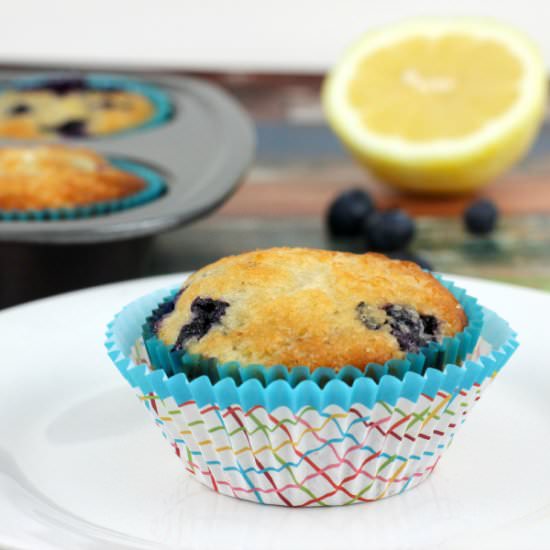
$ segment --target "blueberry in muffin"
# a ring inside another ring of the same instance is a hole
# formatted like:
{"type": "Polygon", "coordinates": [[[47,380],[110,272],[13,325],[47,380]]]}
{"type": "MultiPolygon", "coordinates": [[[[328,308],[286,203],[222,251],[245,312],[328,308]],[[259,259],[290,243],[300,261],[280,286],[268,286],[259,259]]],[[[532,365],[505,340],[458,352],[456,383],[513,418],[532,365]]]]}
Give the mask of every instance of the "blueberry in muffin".
{"type": "Polygon", "coordinates": [[[12,148],[0,149],[0,209],[23,211],[62,208],[69,208],[120,199],[141,191],[146,186],[145,181],[135,175],[118,169],[101,156],[90,150],[63,146],[12,148]]]}
{"type": "Polygon", "coordinates": [[[459,302],[439,281],[413,263],[389,259],[383,255],[372,253],[362,255],[309,249],[274,248],[246,253],[222,259],[198,271],[189,278],[180,293],[155,312],[153,329],[159,339],[174,350],[215,358],[221,362],[237,361],[244,365],[258,363],[267,366],[279,365],[340,368],[346,365],[362,367],[369,363],[384,363],[393,358],[404,358],[408,352],[415,353],[425,346],[461,332],[467,324],[467,317],[459,302]]]}
{"type": "Polygon", "coordinates": [[[134,91],[115,87],[96,87],[83,77],[59,77],[17,87],[8,88],[0,94],[0,137],[28,139],[60,137],[79,138],[105,135],[140,126],[149,120],[154,115],[155,107],[149,98],[142,94],[134,91]]]}

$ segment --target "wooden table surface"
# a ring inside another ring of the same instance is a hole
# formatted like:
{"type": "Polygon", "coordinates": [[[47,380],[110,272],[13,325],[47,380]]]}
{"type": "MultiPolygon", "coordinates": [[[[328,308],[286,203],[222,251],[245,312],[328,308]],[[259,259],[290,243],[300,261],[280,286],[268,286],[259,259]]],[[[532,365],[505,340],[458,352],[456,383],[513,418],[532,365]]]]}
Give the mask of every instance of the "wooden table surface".
{"type": "Polygon", "coordinates": [[[475,195],[441,198],[412,196],[399,193],[377,181],[351,159],[324,121],[319,101],[320,77],[232,75],[199,75],[220,84],[240,101],[253,118],[257,129],[257,158],[243,184],[221,209],[207,219],[160,237],[153,253],[150,273],[162,273],[196,268],[221,256],[252,248],[280,245],[311,246],[364,251],[363,242],[334,242],[327,235],[324,226],[324,214],[332,198],[342,189],[359,186],[369,190],[380,207],[401,207],[416,217],[419,228],[412,249],[429,260],[437,270],[512,282],[550,290],[550,120],[546,121],[528,156],[511,171],[475,195]],[[467,204],[477,197],[488,197],[495,201],[503,213],[498,230],[488,239],[472,238],[462,229],[461,214],[467,204]]]}

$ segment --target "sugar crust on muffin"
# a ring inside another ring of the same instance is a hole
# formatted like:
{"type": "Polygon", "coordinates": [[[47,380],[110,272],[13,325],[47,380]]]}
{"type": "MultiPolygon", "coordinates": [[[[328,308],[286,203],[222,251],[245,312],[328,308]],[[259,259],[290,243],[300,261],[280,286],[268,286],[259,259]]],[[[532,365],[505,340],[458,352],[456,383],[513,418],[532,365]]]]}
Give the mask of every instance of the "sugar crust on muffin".
{"type": "Polygon", "coordinates": [[[173,303],[164,308],[155,325],[158,337],[167,345],[224,362],[237,361],[244,365],[251,364],[321,367],[341,368],[346,365],[364,366],[369,363],[383,363],[392,358],[403,358],[409,352],[416,352],[429,343],[462,331],[467,323],[466,315],[456,298],[436,279],[411,262],[392,260],[380,254],[357,254],[298,248],[272,248],[226,257],[196,272],[188,279],[173,303]]]}
{"type": "Polygon", "coordinates": [[[0,209],[9,210],[32,210],[52,208],[68,208],[124,198],[142,190],[145,186],[144,180],[133,174],[121,170],[112,165],[100,155],[88,149],[60,146],[52,146],[0,149],[0,209]]]}

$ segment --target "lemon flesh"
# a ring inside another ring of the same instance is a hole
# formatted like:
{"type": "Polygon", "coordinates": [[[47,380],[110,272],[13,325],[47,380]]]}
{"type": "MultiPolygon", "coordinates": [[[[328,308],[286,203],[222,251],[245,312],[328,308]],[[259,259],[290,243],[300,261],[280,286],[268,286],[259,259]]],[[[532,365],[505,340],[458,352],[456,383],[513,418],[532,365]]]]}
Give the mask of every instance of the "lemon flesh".
{"type": "Polygon", "coordinates": [[[489,182],[517,161],[529,147],[540,125],[546,101],[547,85],[544,65],[536,48],[523,36],[510,28],[489,21],[432,19],[406,22],[367,35],[352,47],[327,78],[323,87],[323,103],[330,124],[357,157],[382,179],[404,189],[422,192],[453,193],[467,191],[489,182]]]}

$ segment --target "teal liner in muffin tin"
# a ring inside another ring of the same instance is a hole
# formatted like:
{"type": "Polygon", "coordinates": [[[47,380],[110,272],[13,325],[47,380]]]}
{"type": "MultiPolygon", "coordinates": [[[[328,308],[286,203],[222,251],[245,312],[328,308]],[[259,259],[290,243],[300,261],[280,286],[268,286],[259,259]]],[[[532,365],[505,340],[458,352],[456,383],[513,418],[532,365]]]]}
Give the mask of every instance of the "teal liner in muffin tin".
{"type": "Polygon", "coordinates": [[[392,359],[383,364],[370,363],[361,369],[350,365],[344,366],[337,371],[327,367],[320,367],[311,372],[308,366],[301,366],[290,368],[283,365],[267,366],[259,364],[242,365],[235,361],[220,364],[216,359],[188,353],[184,350],[174,351],[154,334],[153,325],[154,313],[175,298],[180,289],[174,289],[151,310],[144,323],[142,334],[144,351],[148,362],[154,369],[162,369],[169,376],[183,372],[191,381],[205,375],[214,383],[226,378],[232,378],[238,386],[250,379],[255,379],[265,386],[277,380],[287,380],[293,387],[305,380],[312,380],[322,388],[333,379],[341,380],[351,385],[357,377],[367,377],[379,382],[385,374],[389,374],[402,380],[408,371],[420,374],[431,368],[441,370],[448,364],[462,364],[473,352],[478,342],[483,322],[483,308],[464,290],[436,275],[437,279],[452,293],[462,306],[468,319],[468,324],[464,331],[452,337],[445,337],[442,342],[433,342],[416,353],[408,353],[405,359],[392,359]]]}
{"type": "Polygon", "coordinates": [[[420,373],[413,368],[392,370],[389,364],[380,367],[379,376],[376,380],[349,366],[343,369],[324,384],[319,385],[316,371],[309,377],[302,368],[293,369],[291,374],[276,366],[269,369],[277,373],[269,383],[264,384],[255,376],[250,376],[238,384],[233,375],[233,370],[245,372],[235,364],[220,366],[227,371],[215,381],[205,374],[193,379],[183,371],[168,375],[164,369],[152,369],[143,358],[135,355],[136,343],[141,337],[143,324],[151,311],[167,295],[164,289],[143,297],[126,306],[108,326],[106,345],[109,356],[126,380],[145,395],[153,393],[162,399],[172,396],[179,405],[193,399],[201,406],[216,404],[223,408],[239,404],[245,411],[259,405],[271,410],[283,405],[296,412],[308,405],[319,411],[334,404],[346,409],[357,402],[369,406],[380,400],[394,405],[401,396],[413,402],[422,394],[432,397],[441,389],[455,395],[495,375],[505,364],[518,346],[516,335],[507,322],[490,310],[479,306],[483,319],[478,336],[481,343],[476,357],[464,361],[460,366],[452,363],[446,364],[443,369],[425,368],[420,373]]]}
{"type": "Polygon", "coordinates": [[[153,128],[162,124],[169,120],[173,113],[173,106],[167,93],[153,84],[130,78],[112,75],[96,73],[81,75],[69,73],[53,73],[28,76],[12,80],[8,85],[4,85],[0,88],[0,92],[9,89],[14,89],[22,91],[37,88],[52,81],[72,78],[84,81],[91,90],[112,90],[133,92],[148,98],[154,108],[153,115],[146,121],[136,126],[106,134],[87,136],[83,139],[103,139],[153,128]]]}
{"type": "Polygon", "coordinates": [[[81,219],[106,215],[142,205],[158,198],[166,191],[166,184],[163,177],[158,173],[150,168],[130,160],[109,158],[108,161],[114,166],[123,171],[131,173],[143,179],[146,186],[141,190],[133,194],[120,199],[95,203],[69,208],[55,208],[35,210],[0,210],[0,221],[52,221],[81,219]]]}

